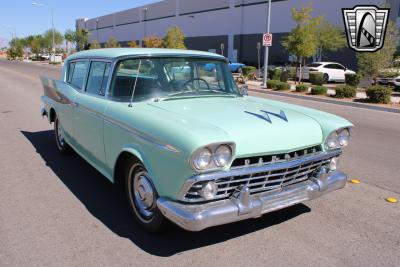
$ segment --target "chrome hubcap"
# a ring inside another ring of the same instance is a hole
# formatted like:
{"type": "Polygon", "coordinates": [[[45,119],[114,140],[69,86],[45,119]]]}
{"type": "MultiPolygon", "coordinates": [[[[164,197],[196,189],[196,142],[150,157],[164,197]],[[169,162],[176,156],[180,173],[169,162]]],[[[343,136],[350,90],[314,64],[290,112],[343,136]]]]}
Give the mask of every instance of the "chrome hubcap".
{"type": "Polygon", "coordinates": [[[153,187],[149,180],[146,172],[140,172],[135,175],[134,180],[134,200],[138,209],[138,210],[143,216],[147,217],[151,217],[153,214],[153,207],[155,199],[155,195],[154,192],[153,187]]]}
{"type": "Polygon", "coordinates": [[[60,123],[58,119],[57,124],[57,135],[59,144],[62,146],[64,145],[64,133],[60,123]]]}

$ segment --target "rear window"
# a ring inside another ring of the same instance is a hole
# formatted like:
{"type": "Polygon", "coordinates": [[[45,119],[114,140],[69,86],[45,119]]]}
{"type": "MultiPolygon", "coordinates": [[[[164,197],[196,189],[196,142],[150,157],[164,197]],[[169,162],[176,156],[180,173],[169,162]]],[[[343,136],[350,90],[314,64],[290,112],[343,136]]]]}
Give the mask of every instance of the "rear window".
{"type": "Polygon", "coordinates": [[[322,65],[323,64],[316,63],[312,63],[306,66],[309,67],[318,67],[322,65]]]}

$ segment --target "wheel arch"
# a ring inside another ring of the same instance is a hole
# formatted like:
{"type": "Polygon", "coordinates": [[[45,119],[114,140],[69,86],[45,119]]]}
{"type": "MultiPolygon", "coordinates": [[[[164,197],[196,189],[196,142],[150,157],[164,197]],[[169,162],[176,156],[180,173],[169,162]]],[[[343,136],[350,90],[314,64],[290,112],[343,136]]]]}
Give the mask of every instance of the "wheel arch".
{"type": "Polygon", "coordinates": [[[50,123],[54,122],[56,117],[56,112],[54,108],[52,107],[50,107],[49,114],[49,118],[48,118],[50,123]]]}
{"type": "Polygon", "coordinates": [[[113,175],[113,180],[114,184],[119,185],[123,185],[124,179],[124,173],[126,164],[131,160],[135,160],[139,161],[146,167],[142,156],[140,152],[134,148],[130,147],[125,147],[118,156],[114,166],[113,175]]]}

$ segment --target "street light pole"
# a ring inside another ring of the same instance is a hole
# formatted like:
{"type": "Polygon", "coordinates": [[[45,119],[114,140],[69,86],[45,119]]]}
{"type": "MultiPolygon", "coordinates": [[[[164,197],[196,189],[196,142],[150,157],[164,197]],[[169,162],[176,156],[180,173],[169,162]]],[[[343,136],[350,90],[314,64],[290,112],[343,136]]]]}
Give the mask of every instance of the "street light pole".
{"type": "MultiPolygon", "coordinates": [[[[269,51],[269,47],[267,46],[265,46],[264,67],[263,82],[263,87],[266,87],[268,76],[268,65],[269,51]]],[[[267,27],[267,33],[270,33],[270,24],[271,6],[271,0],[268,0],[268,10],[267,27]]]]}
{"type": "MultiPolygon", "coordinates": [[[[52,7],[50,7],[51,13],[51,18],[52,36],[52,45],[53,61],[55,61],[55,36],[54,19],[54,11],[52,7]]],[[[45,7],[49,7],[45,5],[40,3],[34,2],[32,2],[32,5],[34,6],[45,7]]]]}

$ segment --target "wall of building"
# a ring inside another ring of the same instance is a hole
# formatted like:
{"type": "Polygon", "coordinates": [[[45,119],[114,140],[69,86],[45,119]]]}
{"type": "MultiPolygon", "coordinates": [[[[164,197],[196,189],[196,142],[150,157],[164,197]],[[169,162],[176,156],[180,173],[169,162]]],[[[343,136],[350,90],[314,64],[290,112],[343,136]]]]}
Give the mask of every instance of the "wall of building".
{"type": "MultiPolygon", "coordinates": [[[[186,37],[185,42],[188,48],[203,50],[214,50],[221,54],[221,43],[224,43],[224,55],[233,61],[241,61],[248,63],[255,64],[257,60],[257,42],[261,42],[261,34],[266,30],[267,12],[267,1],[263,0],[167,0],[87,20],[86,22],[82,19],[77,21],[77,27],[89,29],[91,33],[90,40],[96,39],[101,43],[105,43],[112,36],[122,43],[134,40],[142,40],[144,36],[156,35],[162,37],[170,27],[177,25],[182,29],[186,37]]],[[[288,55],[281,46],[280,41],[295,25],[291,18],[291,8],[298,8],[309,3],[309,0],[272,0],[271,31],[274,35],[271,51],[271,60],[283,61],[288,59],[288,55]]],[[[313,0],[314,15],[322,15],[331,23],[343,28],[343,21],[341,8],[364,4],[372,4],[379,5],[382,0],[337,0],[333,1],[321,0],[313,0]]],[[[354,67],[355,57],[350,51],[344,50],[338,53],[329,55],[329,58],[346,64],[350,67],[354,67]]],[[[399,4],[400,0],[388,0],[394,6],[399,4]]]]}

